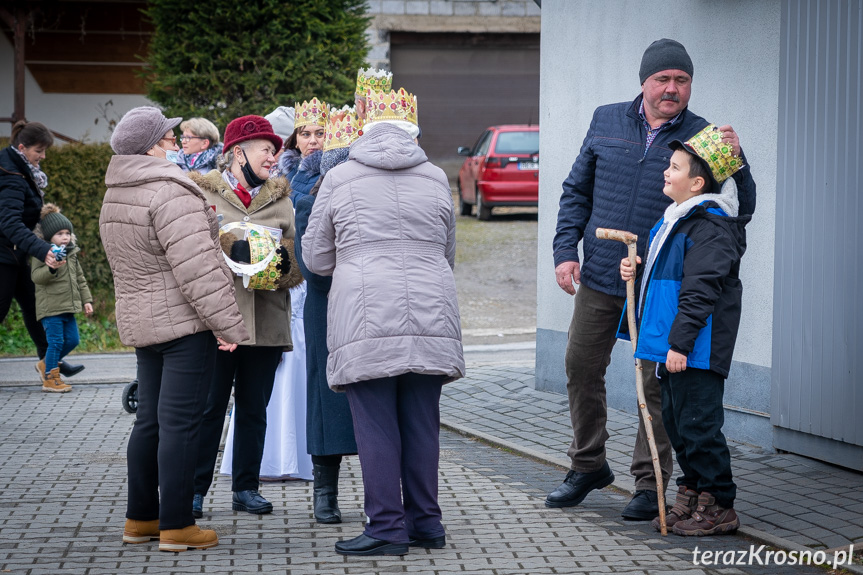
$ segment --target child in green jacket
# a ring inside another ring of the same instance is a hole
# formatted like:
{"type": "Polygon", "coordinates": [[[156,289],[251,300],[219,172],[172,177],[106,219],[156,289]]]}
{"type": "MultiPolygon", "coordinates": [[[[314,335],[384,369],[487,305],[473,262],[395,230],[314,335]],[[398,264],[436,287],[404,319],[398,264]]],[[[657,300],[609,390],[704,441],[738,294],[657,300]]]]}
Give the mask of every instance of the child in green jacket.
{"type": "MultiPolygon", "coordinates": [[[[46,204],[42,207],[40,229],[33,230],[51,244],[56,257],[66,259],[65,263],[56,269],[51,269],[42,261],[31,258],[31,276],[35,286],[37,319],[42,323],[48,343],[48,349],[44,359],[36,365],[43,383],[43,391],[64,393],[72,389],[60,377],[60,362],[79,344],[79,334],[74,314],[83,311],[88,315],[93,313],[92,297],[77,256],[79,249],[75,242],[72,225],[55,204],[46,204]]],[[[75,366],[74,373],[81,371],[84,366],[75,366]]]]}

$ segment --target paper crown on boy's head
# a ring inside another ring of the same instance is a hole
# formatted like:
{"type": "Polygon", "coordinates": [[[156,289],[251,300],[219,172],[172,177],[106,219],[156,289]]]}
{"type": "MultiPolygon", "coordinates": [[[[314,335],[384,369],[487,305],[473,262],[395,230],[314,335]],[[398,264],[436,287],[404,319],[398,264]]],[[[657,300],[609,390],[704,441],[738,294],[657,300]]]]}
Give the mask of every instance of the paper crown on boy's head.
{"type": "Polygon", "coordinates": [[[734,154],[733,148],[730,144],[723,142],[721,133],[715,125],[711,124],[686,141],[675,140],[670,143],[671,149],[675,150],[682,149],[698,160],[708,170],[712,177],[712,181],[707,182],[705,193],[719,193],[722,183],[744,166],[742,159],[734,154]]]}
{"type": "Polygon", "coordinates": [[[349,147],[362,133],[361,124],[354,107],[345,106],[341,109],[334,108],[330,110],[326,128],[323,146],[323,151],[327,151],[335,149],[349,147]]]}
{"type": "Polygon", "coordinates": [[[417,111],[417,100],[415,96],[407,92],[402,87],[398,91],[380,92],[368,90],[366,94],[366,111],[365,124],[388,120],[405,121],[418,126],[417,111]]]}
{"type": "Polygon", "coordinates": [[[683,143],[687,150],[696,155],[706,163],[717,183],[721,184],[729,177],[741,169],[744,165],[742,159],[734,153],[733,147],[728,143],[722,141],[722,135],[717,126],[710,124],[708,126],[683,143]]]}
{"type": "Polygon", "coordinates": [[[371,67],[367,69],[360,68],[358,72],[355,93],[355,98],[365,98],[369,89],[378,92],[389,92],[392,87],[392,73],[384,70],[379,70],[371,67]]]}
{"type": "Polygon", "coordinates": [[[318,100],[315,96],[310,100],[295,104],[295,114],[294,125],[295,129],[309,125],[315,125],[325,127],[327,123],[328,113],[328,107],[326,103],[318,100]]]}

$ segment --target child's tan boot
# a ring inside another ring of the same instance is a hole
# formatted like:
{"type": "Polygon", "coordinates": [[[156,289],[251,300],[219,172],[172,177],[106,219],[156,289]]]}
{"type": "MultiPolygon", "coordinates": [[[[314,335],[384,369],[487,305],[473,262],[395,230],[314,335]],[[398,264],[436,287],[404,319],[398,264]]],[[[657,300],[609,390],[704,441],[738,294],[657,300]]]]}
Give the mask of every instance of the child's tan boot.
{"type": "Polygon", "coordinates": [[[180,552],[190,549],[204,549],[218,545],[218,538],[214,530],[201,530],[198,526],[193,524],[182,529],[162,530],[160,536],[159,551],[180,552]]]}
{"type": "Polygon", "coordinates": [[[160,539],[159,519],[145,521],[126,519],[123,537],[123,542],[135,544],[144,543],[160,539]]]}
{"type": "Polygon", "coordinates": [[[44,359],[40,359],[37,363],[35,367],[36,370],[39,374],[40,380],[43,385],[46,383],[46,367],[44,359]]]}
{"type": "Polygon", "coordinates": [[[49,392],[63,393],[71,391],[72,386],[65,383],[60,377],[59,368],[55,367],[48,374],[42,387],[42,391],[49,392]]]}

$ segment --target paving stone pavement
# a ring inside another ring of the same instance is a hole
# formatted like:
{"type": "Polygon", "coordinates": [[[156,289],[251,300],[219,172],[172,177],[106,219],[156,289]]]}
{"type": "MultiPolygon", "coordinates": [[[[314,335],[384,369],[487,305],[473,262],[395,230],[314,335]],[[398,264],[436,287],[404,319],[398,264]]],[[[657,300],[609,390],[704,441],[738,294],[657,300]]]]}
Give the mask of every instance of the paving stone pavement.
{"type": "MultiPolygon", "coordinates": [[[[570,431],[565,397],[532,390],[533,361],[469,365],[469,378],[445,386],[441,405],[443,422],[461,433],[442,432],[440,496],[449,542],[444,550],[415,550],[401,558],[344,558],[332,552],[335,541],[359,534],[363,523],[361,473],[356,458],[348,458],[344,467],[340,498],[345,522],[337,527],[313,523],[309,482],[265,483],[261,491],[275,504],[274,514],[261,517],[230,511],[230,478],[218,477],[205,504],[202,526],[217,529],[221,545],[205,552],[159,553],[153,545],[125,545],[120,542],[125,506],[125,447],[134,417],[122,411],[120,399],[123,384],[76,385],[71,394],[43,394],[37,386],[2,384],[25,376],[3,376],[10,364],[3,360],[0,369],[0,573],[290,573],[468,573],[485,574],[604,573],[825,573],[816,567],[764,565],[693,565],[694,550],[721,552],[723,558],[760,548],[762,539],[739,536],[692,539],[661,537],[645,523],[624,521],[618,516],[629,495],[612,489],[594,492],[577,508],[548,509],[543,506],[544,495],[560,483],[570,431]],[[509,449],[495,449],[469,435],[502,445],[509,449]]],[[[745,512],[744,523],[786,538],[824,549],[827,537],[840,536],[861,546],[861,475],[794,456],[770,454],[735,444],[732,458],[740,489],[739,509],[745,512]]],[[[611,412],[609,458],[621,490],[632,490],[628,469],[634,434],[634,416],[611,412]]],[[[114,381],[126,382],[129,358],[111,358],[120,374],[114,381]]]]}
{"type": "MultiPolygon", "coordinates": [[[[801,548],[832,550],[854,546],[857,552],[863,552],[863,474],[792,454],[779,454],[736,442],[729,442],[732,455],[732,467],[738,492],[735,508],[740,513],[744,534],[790,549],[801,548]]],[[[531,360],[504,366],[499,364],[471,365],[468,378],[445,386],[441,406],[442,421],[446,426],[558,465],[570,467],[566,451],[572,439],[567,400],[564,395],[534,390],[534,365],[531,360]]],[[[617,410],[609,410],[607,427],[611,437],[606,444],[609,463],[616,476],[614,486],[629,493],[634,491],[634,483],[629,469],[638,421],[636,416],[617,410]]],[[[673,498],[675,489],[669,489],[666,496],[673,498]]],[[[863,573],[863,567],[854,571],[863,573]]]]}

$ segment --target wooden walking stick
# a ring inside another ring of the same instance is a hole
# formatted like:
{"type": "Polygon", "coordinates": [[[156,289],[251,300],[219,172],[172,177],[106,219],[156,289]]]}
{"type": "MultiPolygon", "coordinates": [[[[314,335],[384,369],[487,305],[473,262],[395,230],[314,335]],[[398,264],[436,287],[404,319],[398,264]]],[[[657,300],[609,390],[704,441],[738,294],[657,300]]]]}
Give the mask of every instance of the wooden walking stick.
{"type": "MultiPolygon", "coordinates": [[[[653,430],[652,417],[646,405],[643,383],[642,361],[636,357],[635,364],[637,397],[640,411],[645,425],[645,429],[653,463],[656,480],[657,494],[661,532],[662,537],[667,535],[665,500],[664,496],[665,492],[659,457],[653,430]]],[[[602,228],[598,228],[595,236],[599,239],[619,241],[626,244],[628,251],[628,256],[633,272],[633,278],[626,282],[627,294],[627,314],[630,337],[634,353],[637,347],[637,331],[635,315],[635,277],[637,246],[637,235],[625,231],[602,228]]]]}

